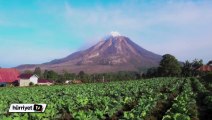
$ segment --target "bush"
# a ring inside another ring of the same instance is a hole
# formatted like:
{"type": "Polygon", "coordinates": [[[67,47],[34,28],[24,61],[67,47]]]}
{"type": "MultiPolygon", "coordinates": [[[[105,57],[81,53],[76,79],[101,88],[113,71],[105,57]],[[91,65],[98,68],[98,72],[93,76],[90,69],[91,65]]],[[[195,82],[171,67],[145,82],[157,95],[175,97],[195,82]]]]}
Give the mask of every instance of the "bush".
{"type": "Polygon", "coordinates": [[[212,96],[208,95],[210,96],[206,96],[203,101],[204,104],[207,105],[208,109],[212,110],[212,96]]]}
{"type": "Polygon", "coordinates": [[[207,83],[212,83],[212,72],[210,72],[208,73],[202,77],[204,81],[209,82],[207,83]]]}
{"type": "Polygon", "coordinates": [[[30,81],[29,86],[33,86],[34,84],[35,83],[31,82],[30,81]]]}

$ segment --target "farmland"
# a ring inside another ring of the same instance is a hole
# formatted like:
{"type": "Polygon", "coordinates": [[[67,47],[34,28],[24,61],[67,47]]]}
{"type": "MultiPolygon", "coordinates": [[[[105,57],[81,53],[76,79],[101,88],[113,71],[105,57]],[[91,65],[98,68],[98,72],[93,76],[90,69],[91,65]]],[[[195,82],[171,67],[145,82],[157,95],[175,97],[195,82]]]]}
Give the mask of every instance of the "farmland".
{"type": "Polygon", "coordinates": [[[206,88],[198,79],[194,78],[151,78],[153,79],[127,81],[103,83],[96,83],[73,85],[40,86],[19,88],[0,88],[0,119],[14,120],[33,119],[33,120],[64,119],[90,120],[107,119],[127,119],[129,120],[134,119],[155,120],[159,119],[168,120],[197,120],[202,119],[207,120],[211,119],[212,103],[212,98],[211,91],[206,88]],[[8,109],[11,103],[43,103],[48,105],[44,113],[8,113],[8,109]]]}

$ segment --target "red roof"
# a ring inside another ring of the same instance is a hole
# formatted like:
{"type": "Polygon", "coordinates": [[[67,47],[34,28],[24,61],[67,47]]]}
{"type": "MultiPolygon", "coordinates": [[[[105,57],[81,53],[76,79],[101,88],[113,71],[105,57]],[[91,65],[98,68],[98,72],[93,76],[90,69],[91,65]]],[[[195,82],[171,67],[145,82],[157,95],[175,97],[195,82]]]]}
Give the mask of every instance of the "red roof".
{"type": "Polygon", "coordinates": [[[198,69],[198,70],[206,72],[207,71],[212,71],[212,66],[208,65],[204,65],[199,68],[198,69]]]}
{"type": "Polygon", "coordinates": [[[30,79],[31,76],[32,78],[33,74],[21,74],[19,77],[19,78],[24,79],[30,79]]]}
{"type": "Polygon", "coordinates": [[[52,81],[43,79],[38,79],[38,83],[54,83],[52,81]]]}
{"type": "Polygon", "coordinates": [[[0,68],[0,82],[16,82],[14,81],[19,80],[19,71],[17,69],[5,68],[0,68]]]}

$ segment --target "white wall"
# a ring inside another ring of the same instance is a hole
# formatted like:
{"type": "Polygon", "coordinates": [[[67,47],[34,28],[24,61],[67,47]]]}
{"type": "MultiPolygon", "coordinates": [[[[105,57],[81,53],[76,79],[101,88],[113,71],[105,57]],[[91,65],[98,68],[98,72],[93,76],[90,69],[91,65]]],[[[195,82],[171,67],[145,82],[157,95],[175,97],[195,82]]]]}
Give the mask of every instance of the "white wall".
{"type": "Polygon", "coordinates": [[[30,81],[27,79],[20,79],[19,82],[19,86],[29,86],[30,81]]]}
{"type": "Polygon", "coordinates": [[[38,77],[35,75],[34,75],[30,77],[30,81],[34,83],[35,84],[39,83],[38,82],[38,77]]]}

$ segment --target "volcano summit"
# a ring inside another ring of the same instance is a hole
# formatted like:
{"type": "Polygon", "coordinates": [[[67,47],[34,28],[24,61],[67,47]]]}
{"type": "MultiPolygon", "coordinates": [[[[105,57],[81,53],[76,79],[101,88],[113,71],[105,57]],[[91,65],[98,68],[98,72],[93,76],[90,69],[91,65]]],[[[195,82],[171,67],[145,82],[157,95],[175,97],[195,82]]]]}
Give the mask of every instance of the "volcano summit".
{"type": "Polygon", "coordinates": [[[80,51],[76,52],[66,57],[61,59],[57,59],[46,63],[34,65],[21,65],[17,67],[16,68],[22,71],[25,70],[33,70],[36,68],[34,67],[39,67],[43,70],[47,69],[48,70],[54,70],[58,72],[65,70],[69,72],[75,72],[84,71],[87,73],[100,73],[107,72],[128,71],[137,71],[138,69],[147,68],[151,67],[158,66],[160,61],[162,57],[161,56],[144,49],[132,41],[127,37],[123,36],[117,32],[111,32],[111,36],[110,34],[106,39],[102,40],[95,45],[87,49],[88,50],[80,51]]]}

